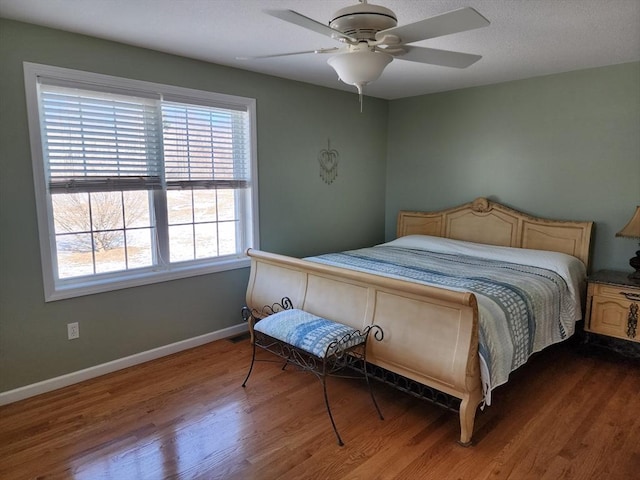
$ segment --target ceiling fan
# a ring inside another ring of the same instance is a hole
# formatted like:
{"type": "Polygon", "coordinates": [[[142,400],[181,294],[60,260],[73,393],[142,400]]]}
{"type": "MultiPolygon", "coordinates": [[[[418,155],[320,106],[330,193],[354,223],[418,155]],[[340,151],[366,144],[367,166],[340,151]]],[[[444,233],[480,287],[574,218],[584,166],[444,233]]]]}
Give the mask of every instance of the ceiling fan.
{"type": "Polygon", "coordinates": [[[457,68],[466,68],[479,60],[482,56],[470,54],[409,45],[419,41],[488,26],[490,22],[473,8],[467,7],[445,13],[402,26],[397,26],[397,19],[394,12],[382,6],[367,3],[367,0],[360,0],[359,4],[343,8],[337,11],[327,25],[323,24],[292,10],[265,10],[269,15],[329,37],[343,44],[343,47],[325,48],[314,50],[253,57],[242,57],[242,59],[259,59],[313,53],[321,54],[336,53],[328,59],[329,65],[335,70],[342,82],[355,86],[361,97],[363,87],[378,78],[389,63],[396,58],[414,62],[457,68]]]}

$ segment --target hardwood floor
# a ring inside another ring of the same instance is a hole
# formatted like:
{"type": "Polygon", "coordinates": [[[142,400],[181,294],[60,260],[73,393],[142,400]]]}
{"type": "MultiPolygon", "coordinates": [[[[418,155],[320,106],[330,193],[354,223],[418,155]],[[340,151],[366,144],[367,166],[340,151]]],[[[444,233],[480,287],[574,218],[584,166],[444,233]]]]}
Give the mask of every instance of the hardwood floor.
{"type": "MultiPolygon", "coordinates": [[[[274,363],[257,363],[245,390],[240,386],[249,365],[251,350],[248,340],[237,343],[222,340],[0,408],[0,478],[5,479],[211,479],[571,479],[637,479],[640,471],[640,363],[567,343],[548,348],[515,373],[509,384],[494,391],[494,404],[478,414],[473,446],[467,449],[456,444],[459,428],[457,415],[375,382],[373,388],[386,420],[378,419],[363,381],[329,379],[328,389],[335,420],[346,445],[338,448],[324,405],[320,383],[313,375],[290,368],[283,371],[274,363]]],[[[270,358],[266,352],[258,352],[261,358],[270,358]]]]}

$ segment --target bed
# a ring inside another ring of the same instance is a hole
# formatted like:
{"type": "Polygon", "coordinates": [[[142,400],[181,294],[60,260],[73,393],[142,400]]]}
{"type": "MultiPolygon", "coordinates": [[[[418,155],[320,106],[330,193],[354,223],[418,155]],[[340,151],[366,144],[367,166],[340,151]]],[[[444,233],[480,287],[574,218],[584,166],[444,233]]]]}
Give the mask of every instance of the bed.
{"type": "Polygon", "coordinates": [[[434,212],[399,212],[396,240],[370,248],[301,259],[250,249],[251,269],[246,298],[248,308],[260,308],[288,296],[296,308],[358,328],[377,323],[384,331],[384,340],[369,346],[367,362],[387,372],[459,400],[460,444],[470,446],[478,405],[491,403],[491,391],[508,380],[509,373],[519,367],[534,353],[571,336],[577,320],[581,318],[589,259],[592,222],[550,220],[531,216],[483,197],[461,206],[434,212]]]}

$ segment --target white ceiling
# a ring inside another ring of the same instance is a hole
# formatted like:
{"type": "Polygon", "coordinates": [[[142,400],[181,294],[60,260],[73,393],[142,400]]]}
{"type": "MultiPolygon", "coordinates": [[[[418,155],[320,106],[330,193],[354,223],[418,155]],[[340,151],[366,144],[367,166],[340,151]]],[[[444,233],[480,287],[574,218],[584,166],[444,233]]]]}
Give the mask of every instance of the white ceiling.
{"type": "MultiPolygon", "coordinates": [[[[492,22],[488,27],[415,43],[415,45],[483,55],[482,59],[467,70],[426,65],[395,59],[377,81],[365,87],[365,94],[386,99],[393,99],[581,69],[640,60],[640,0],[371,0],[395,11],[399,26],[470,5],[492,22]]],[[[238,61],[235,57],[264,55],[338,46],[332,39],[264,14],[264,9],[291,9],[326,24],[336,10],[354,4],[354,0],[0,0],[0,16],[11,19],[47,26],[243,69],[349,91],[356,89],[341,83],[326,61],[329,56],[311,54],[250,61],[238,61]]]]}

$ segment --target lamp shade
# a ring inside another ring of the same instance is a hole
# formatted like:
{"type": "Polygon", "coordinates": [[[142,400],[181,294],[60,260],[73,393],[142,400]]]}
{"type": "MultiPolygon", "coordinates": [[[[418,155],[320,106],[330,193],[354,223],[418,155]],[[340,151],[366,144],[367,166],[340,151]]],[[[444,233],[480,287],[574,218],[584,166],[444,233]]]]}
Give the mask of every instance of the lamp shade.
{"type": "Polygon", "coordinates": [[[640,238],[640,206],[637,206],[634,214],[630,221],[618,232],[616,233],[616,237],[640,238]]]}
{"type": "Polygon", "coordinates": [[[378,79],[387,65],[394,59],[390,54],[382,52],[366,50],[359,50],[338,54],[328,59],[328,63],[336,72],[342,82],[356,86],[360,92],[363,86],[378,79]]]}

